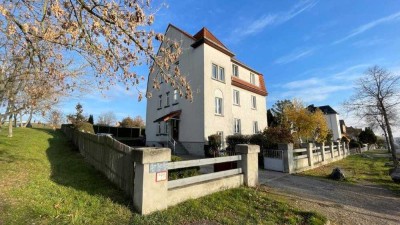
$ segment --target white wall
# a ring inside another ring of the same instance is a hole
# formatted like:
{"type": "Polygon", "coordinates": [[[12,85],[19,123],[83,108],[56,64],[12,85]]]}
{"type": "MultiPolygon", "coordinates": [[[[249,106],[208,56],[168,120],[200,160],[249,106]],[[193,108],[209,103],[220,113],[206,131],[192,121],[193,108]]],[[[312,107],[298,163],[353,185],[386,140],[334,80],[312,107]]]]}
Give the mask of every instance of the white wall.
{"type": "Polygon", "coordinates": [[[325,118],[327,122],[329,129],[331,129],[333,133],[333,140],[335,140],[336,141],[339,137],[339,140],[342,136],[340,129],[339,119],[338,114],[325,114],[325,118]]]}

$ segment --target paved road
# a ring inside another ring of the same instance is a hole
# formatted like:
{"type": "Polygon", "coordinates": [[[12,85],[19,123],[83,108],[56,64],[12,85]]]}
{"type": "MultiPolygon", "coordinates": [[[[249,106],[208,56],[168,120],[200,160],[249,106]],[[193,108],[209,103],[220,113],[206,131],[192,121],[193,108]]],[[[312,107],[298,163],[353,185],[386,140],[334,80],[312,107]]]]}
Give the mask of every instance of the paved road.
{"type": "Polygon", "coordinates": [[[330,220],[331,224],[400,224],[400,197],[395,195],[390,191],[380,187],[368,185],[354,185],[336,182],[322,179],[293,175],[270,171],[260,170],[259,177],[261,185],[263,184],[274,193],[285,196],[291,200],[296,207],[307,210],[313,210],[325,215],[330,220]]]}

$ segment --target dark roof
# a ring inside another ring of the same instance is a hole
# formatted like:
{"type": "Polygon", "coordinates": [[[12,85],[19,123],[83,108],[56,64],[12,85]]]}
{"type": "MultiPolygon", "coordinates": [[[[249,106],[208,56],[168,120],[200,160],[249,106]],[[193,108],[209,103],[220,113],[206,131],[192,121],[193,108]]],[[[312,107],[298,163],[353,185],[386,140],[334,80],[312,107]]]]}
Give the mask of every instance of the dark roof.
{"type": "Polygon", "coordinates": [[[307,108],[309,111],[313,112],[318,108],[325,114],[338,114],[332,107],[328,105],[315,107],[313,104],[311,106],[310,104],[307,108]]]}

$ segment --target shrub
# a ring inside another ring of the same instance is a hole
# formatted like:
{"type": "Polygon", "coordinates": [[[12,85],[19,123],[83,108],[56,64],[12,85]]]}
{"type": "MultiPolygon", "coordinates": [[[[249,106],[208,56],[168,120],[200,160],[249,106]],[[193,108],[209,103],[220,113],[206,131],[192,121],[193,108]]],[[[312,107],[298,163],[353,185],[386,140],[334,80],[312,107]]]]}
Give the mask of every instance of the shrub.
{"type": "Polygon", "coordinates": [[[230,135],[226,137],[227,145],[228,143],[227,151],[233,152],[234,150],[235,152],[235,146],[238,144],[248,144],[250,139],[250,136],[246,135],[236,134],[234,135],[230,135]]]}
{"type": "Polygon", "coordinates": [[[264,134],[267,140],[267,141],[264,146],[265,149],[277,149],[279,143],[292,143],[294,142],[293,137],[289,129],[282,127],[271,127],[269,128],[264,130],[263,134],[264,134]]]}
{"type": "Polygon", "coordinates": [[[221,136],[217,134],[213,134],[213,135],[208,136],[209,145],[211,150],[217,151],[221,146],[222,142],[221,144],[221,136]]]}
{"type": "Polygon", "coordinates": [[[74,129],[79,130],[77,131],[85,132],[93,134],[95,133],[93,127],[93,125],[87,122],[79,122],[74,125],[74,129]]]}
{"type": "Polygon", "coordinates": [[[361,146],[361,144],[357,141],[353,139],[351,141],[350,139],[349,146],[351,148],[360,148],[361,146]]]}
{"type": "Polygon", "coordinates": [[[253,134],[255,135],[251,135],[249,139],[249,144],[259,145],[261,150],[262,148],[263,150],[264,146],[267,146],[268,145],[268,141],[265,135],[261,134],[253,134]]]}
{"type": "MultiPolygon", "coordinates": [[[[199,169],[200,171],[200,167],[196,166],[197,167],[193,167],[183,168],[179,169],[169,170],[168,175],[168,180],[174,180],[189,177],[195,176],[200,174],[199,169]]],[[[183,160],[182,159],[182,158],[178,156],[172,155],[171,157],[171,161],[174,162],[183,160]]]]}

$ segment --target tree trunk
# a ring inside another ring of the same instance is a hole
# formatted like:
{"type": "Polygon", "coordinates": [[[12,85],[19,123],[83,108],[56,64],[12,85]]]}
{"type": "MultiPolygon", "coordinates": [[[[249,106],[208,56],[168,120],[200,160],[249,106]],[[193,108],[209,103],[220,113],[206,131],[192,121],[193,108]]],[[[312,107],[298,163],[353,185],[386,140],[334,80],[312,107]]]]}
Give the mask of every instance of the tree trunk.
{"type": "Polygon", "coordinates": [[[381,126],[382,130],[383,130],[386,142],[386,147],[387,145],[388,152],[391,152],[391,148],[389,142],[389,140],[386,128],[383,126],[381,126]]]}
{"type": "Polygon", "coordinates": [[[13,135],[12,120],[12,115],[10,115],[9,118],[9,122],[8,126],[9,124],[8,129],[8,137],[10,137],[10,139],[13,135]]]}
{"type": "Polygon", "coordinates": [[[397,168],[398,164],[398,160],[397,158],[395,145],[393,136],[391,128],[388,117],[386,110],[386,109],[383,104],[384,103],[379,103],[381,104],[382,112],[385,122],[389,138],[389,141],[392,155],[393,161],[395,168],[397,168]]]}
{"type": "Polygon", "coordinates": [[[23,117],[22,119],[23,116],[21,111],[20,116],[20,127],[26,127],[24,126],[23,125],[23,117]]]}
{"type": "Polygon", "coordinates": [[[28,119],[27,120],[25,125],[23,126],[25,127],[31,122],[33,115],[33,109],[31,109],[29,115],[28,119]]]}

